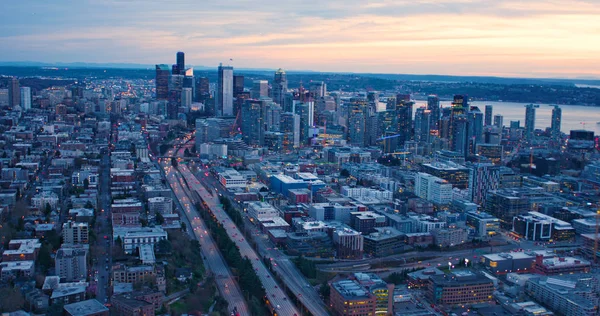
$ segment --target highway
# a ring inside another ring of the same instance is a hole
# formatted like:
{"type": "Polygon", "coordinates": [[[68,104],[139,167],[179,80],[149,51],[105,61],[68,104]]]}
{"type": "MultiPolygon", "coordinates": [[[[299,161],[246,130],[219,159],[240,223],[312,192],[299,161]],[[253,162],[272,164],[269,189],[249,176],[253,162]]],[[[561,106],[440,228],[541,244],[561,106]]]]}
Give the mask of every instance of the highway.
{"type": "MultiPolygon", "coordinates": [[[[218,194],[210,194],[184,163],[177,168],[181,174],[185,179],[190,189],[196,192],[202,199],[215,216],[216,220],[222,223],[228,235],[238,247],[242,256],[250,259],[254,268],[264,287],[266,292],[268,301],[275,314],[288,316],[300,314],[293,303],[279,286],[261,259],[243,236],[242,232],[238,228],[231,220],[222,208],[218,199],[218,194]]],[[[183,156],[183,150],[180,150],[181,156],[183,156]]]]}
{"type": "MultiPolygon", "coordinates": [[[[199,216],[198,212],[195,207],[188,194],[190,194],[186,186],[182,185],[183,179],[177,169],[172,167],[170,159],[162,159],[160,163],[168,182],[172,189],[183,210],[183,214],[188,220],[192,227],[193,232],[200,244],[202,253],[204,258],[205,267],[215,275],[215,282],[220,294],[229,304],[229,309],[232,310],[236,309],[240,315],[250,315],[249,310],[247,306],[243,295],[239,287],[221,254],[216,244],[210,235],[204,222],[199,216]]],[[[174,149],[169,150],[171,155],[174,149]]]]}
{"type": "Polygon", "coordinates": [[[232,195],[223,188],[223,187],[211,173],[199,172],[196,175],[208,188],[214,190],[216,189],[224,195],[229,197],[234,207],[244,216],[246,228],[250,229],[252,238],[256,242],[260,256],[272,259],[272,268],[282,280],[288,288],[307,310],[314,315],[327,315],[328,311],[321,297],[315,289],[306,279],[297,268],[295,264],[289,258],[273,245],[267,237],[255,224],[251,222],[241,208],[239,204],[233,202],[232,195]]]}

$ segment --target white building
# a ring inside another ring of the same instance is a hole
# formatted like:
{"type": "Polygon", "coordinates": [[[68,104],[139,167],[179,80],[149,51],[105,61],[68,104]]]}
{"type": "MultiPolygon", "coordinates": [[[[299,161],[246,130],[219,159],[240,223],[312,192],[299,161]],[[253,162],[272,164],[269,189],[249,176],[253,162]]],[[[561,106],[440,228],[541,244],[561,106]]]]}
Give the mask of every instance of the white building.
{"type": "Polygon", "coordinates": [[[382,200],[393,200],[393,192],[383,189],[377,189],[361,187],[357,187],[343,186],[341,190],[341,194],[348,197],[357,199],[368,198],[376,198],[382,200]]]}
{"type": "Polygon", "coordinates": [[[227,148],[228,148],[226,144],[219,144],[201,143],[198,147],[198,151],[201,156],[205,155],[212,158],[212,157],[216,157],[220,158],[228,156],[227,155],[227,148]]]}
{"type": "Polygon", "coordinates": [[[37,210],[43,211],[48,203],[52,209],[52,210],[56,210],[57,205],[59,199],[55,192],[48,191],[42,191],[34,196],[31,200],[32,205],[33,207],[39,209],[37,210]]]}
{"type": "Polygon", "coordinates": [[[418,215],[414,216],[408,216],[413,222],[417,232],[422,233],[431,232],[434,230],[441,229],[446,227],[446,222],[441,221],[436,218],[430,216],[424,215],[418,215]]]}
{"type": "Polygon", "coordinates": [[[77,222],[69,221],[64,223],[62,229],[63,243],[68,244],[87,244],[89,241],[89,226],[87,222],[77,222]]]}
{"type": "Polygon", "coordinates": [[[171,198],[167,197],[153,197],[148,199],[148,207],[149,213],[153,215],[157,213],[159,213],[163,215],[168,214],[172,214],[173,212],[173,203],[171,198]]]}
{"type": "Polygon", "coordinates": [[[249,202],[247,206],[247,212],[251,219],[252,218],[258,220],[269,218],[278,217],[280,212],[268,203],[264,202],[249,202]]]}
{"type": "Polygon", "coordinates": [[[462,228],[444,228],[440,229],[437,229],[430,232],[434,238],[434,242],[437,246],[442,247],[450,247],[459,245],[464,244],[467,240],[468,234],[466,230],[462,228]]]}
{"type": "Polygon", "coordinates": [[[123,246],[125,254],[132,254],[139,246],[144,245],[150,245],[154,246],[156,244],[161,240],[167,240],[167,233],[161,228],[156,227],[152,228],[148,227],[144,227],[142,228],[134,228],[124,229],[123,231],[115,232],[121,237],[123,246]]]}
{"type": "Polygon", "coordinates": [[[64,278],[66,282],[85,280],[87,277],[87,258],[88,250],[82,247],[66,247],[64,246],[57,250],[55,261],[55,266],[56,274],[62,279],[64,278]]]}
{"type": "Polygon", "coordinates": [[[453,196],[452,185],[447,181],[429,174],[420,172],[415,179],[415,194],[420,197],[434,203],[439,204],[447,204],[451,202],[453,196]]]}
{"type": "Polygon", "coordinates": [[[227,189],[240,188],[245,188],[247,184],[246,178],[242,176],[239,172],[233,169],[228,169],[219,173],[219,180],[222,185],[227,189]]]}
{"type": "Polygon", "coordinates": [[[31,91],[30,87],[21,87],[20,90],[20,105],[23,111],[26,111],[31,109],[32,102],[32,98],[31,91]]]}
{"type": "Polygon", "coordinates": [[[10,262],[0,262],[0,270],[1,272],[0,276],[0,280],[4,281],[4,282],[8,281],[12,279],[23,277],[28,278],[34,275],[35,267],[34,261],[12,261],[10,262]]]}

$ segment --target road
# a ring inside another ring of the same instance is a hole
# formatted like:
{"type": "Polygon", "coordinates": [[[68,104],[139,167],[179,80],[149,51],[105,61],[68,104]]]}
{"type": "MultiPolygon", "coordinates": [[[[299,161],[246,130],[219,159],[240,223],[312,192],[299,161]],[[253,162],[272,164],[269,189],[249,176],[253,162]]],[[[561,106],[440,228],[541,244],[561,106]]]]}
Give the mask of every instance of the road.
{"type": "Polygon", "coordinates": [[[100,174],[99,194],[100,198],[96,218],[96,226],[95,230],[97,238],[95,247],[92,249],[99,253],[95,253],[91,278],[97,282],[96,297],[101,303],[107,303],[109,296],[108,290],[111,278],[110,274],[110,270],[112,266],[111,247],[111,243],[112,235],[110,223],[110,208],[111,198],[109,182],[110,182],[110,158],[106,153],[102,158],[100,174]]]}
{"type": "MultiPolygon", "coordinates": [[[[222,223],[228,235],[238,247],[242,256],[250,259],[256,272],[262,283],[265,289],[270,305],[278,315],[300,315],[294,304],[288,298],[284,291],[281,289],[261,259],[243,236],[242,232],[238,228],[231,220],[222,208],[218,199],[218,194],[210,194],[185,164],[181,164],[178,168],[181,174],[185,179],[190,189],[196,192],[202,199],[215,216],[216,220],[222,223]]],[[[183,156],[183,150],[180,150],[181,156],[183,156]]]]}
{"type": "MultiPolygon", "coordinates": [[[[194,203],[190,200],[188,188],[183,184],[183,179],[177,169],[172,167],[170,159],[162,159],[160,163],[166,178],[182,208],[182,213],[188,220],[195,236],[200,244],[206,268],[214,274],[215,278],[215,282],[220,294],[229,304],[230,310],[236,309],[240,315],[250,315],[243,295],[239,287],[221,254],[216,244],[210,235],[204,222],[199,216],[198,212],[195,208],[194,203]]],[[[170,149],[170,155],[174,153],[174,149],[170,149]]]]}
{"type": "Polygon", "coordinates": [[[208,188],[213,190],[218,189],[214,192],[222,192],[232,201],[232,205],[244,216],[245,222],[245,226],[250,230],[250,234],[257,246],[260,254],[263,257],[271,258],[274,270],[293,294],[310,313],[314,315],[327,315],[328,311],[322,299],[316,290],[306,279],[297,268],[295,264],[273,244],[264,233],[260,231],[258,227],[248,219],[247,214],[243,212],[242,207],[238,204],[233,202],[232,194],[227,191],[223,187],[212,174],[200,171],[196,175],[208,188]]]}

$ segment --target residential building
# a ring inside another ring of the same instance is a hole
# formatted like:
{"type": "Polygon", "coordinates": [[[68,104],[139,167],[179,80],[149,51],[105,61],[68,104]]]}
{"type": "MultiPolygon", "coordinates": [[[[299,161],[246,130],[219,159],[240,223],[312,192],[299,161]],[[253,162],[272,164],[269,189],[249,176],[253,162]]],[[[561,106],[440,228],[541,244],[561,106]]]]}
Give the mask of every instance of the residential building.
{"type": "Polygon", "coordinates": [[[492,164],[484,163],[476,163],[469,166],[469,196],[474,203],[481,204],[485,203],[486,196],[489,191],[496,190],[499,188],[499,167],[492,164]]]}
{"type": "Polygon", "coordinates": [[[434,203],[439,204],[449,204],[452,200],[452,184],[445,180],[431,175],[426,173],[419,172],[415,179],[415,194],[420,197],[434,203]]]}
{"type": "Polygon", "coordinates": [[[466,243],[468,238],[468,234],[466,230],[462,228],[442,228],[431,231],[431,233],[434,239],[434,243],[441,248],[444,247],[451,247],[459,245],[466,243]]]}
{"type": "Polygon", "coordinates": [[[109,309],[97,300],[95,299],[91,299],[82,301],[65,305],[64,308],[65,314],[68,316],[109,316],[109,309]]]}
{"type": "Polygon", "coordinates": [[[217,88],[215,92],[215,98],[216,116],[230,116],[235,115],[233,112],[233,67],[220,65],[219,64],[218,71],[217,88]]]}
{"type": "Polygon", "coordinates": [[[78,222],[68,221],[64,223],[62,228],[63,242],[67,244],[85,244],[89,243],[89,224],[86,222],[78,222]]]}
{"type": "Polygon", "coordinates": [[[167,197],[151,197],[153,198],[148,198],[148,209],[150,214],[152,214],[159,213],[163,215],[168,214],[172,214],[173,212],[173,203],[171,198],[167,197]]]}
{"type": "Polygon", "coordinates": [[[598,314],[598,305],[600,289],[600,283],[596,275],[590,274],[574,274],[576,275],[554,276],[548,277],[530,278],[526,284],[526,294],[538,302],[543,304],[557,313],[561,315],[571,315],[592,316],[598,314]]]}
{"type": "Polygon", "coordinates": [[[87,276],[87,260],[88,250],[83,247],[68,246],[64,245],[58,249],[55,258],[55,266],[56,274],[67,282],[86,280],[87,276]]]}

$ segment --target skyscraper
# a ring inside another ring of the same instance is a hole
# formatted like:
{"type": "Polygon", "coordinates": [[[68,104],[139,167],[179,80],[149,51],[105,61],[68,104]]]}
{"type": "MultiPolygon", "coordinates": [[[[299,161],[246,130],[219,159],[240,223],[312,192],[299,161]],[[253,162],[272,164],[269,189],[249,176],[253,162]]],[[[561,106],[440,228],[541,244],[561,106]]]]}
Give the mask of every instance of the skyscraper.
{"type": "Polygon", "coordinates": [[[494,115],[494,120],[493,122],[494,126],[495,126],[501,130],[502,130],[503,126],[503,116],[499,114],[495,114],[497,115],[494,115]]]}
{"type": "Polygon", "coordinates": [[[397,121],[398,142],[398,146],[404,146],[405,141],[410,141],[412,138],[412,110],[414,103],[410,101],[410,96],[406,97],[405,95],[397,95],[396,100],[396,106],[395,106],[397,121]]]}
{"type": "Polygon", "coordinates": [[[309,88],[311,94],[313,98],[317,99],[325,96],[327,91],[326,85],[327,84],[322,81],[318,81],[314,82],[311,82],[309,88]]]}
{"type": "Polygon", "coordinates": [[[233,78],[233,94],[234,98],[238,98],[239,95],[244,92],[244,76],[242,75],[234,75],[233,78]]]}
{"type": "Polygon", "coordinates": [[[467,137],[468,143],[468,154],[474,154],[476,150],[476,144],[482,143],[483,135],[483,127],[484,115],[477,106],[471,106],[467,114],[468,118],[468,133],[467,137]]]}
{"type": "Polygon", "coordinates": [[[192,89],[190,88],[184,88],[182,89],[181,102],[181,106],[189,108],[191,106],[192,100],[192,89]]]}
{"type": "Polygon", "coordinates": [[[309,139],[313,135],[309,135],[309,129],[313,126],[314,122],[314,101],[302,102],[294,100],[294,106],[293,106],[295,113],[299,115],[300,119],[300,144],[307,144],[309,139]]]}
{"type": "Polygon", "coordinates": [[[31,109],[31,105],[32,101],[31,91],[30,87],[21,87],[20,90],[20,100],[21,104],[20,104],[23,111],[27,111],[27,110],[31,109]]]}
{"type": "Polygon", "coordinates": [[[368,102],[366,98],[359,97],[355,97],[350,99],[349,103],[347,103],[347,107],[348,111],[346,129],[347,127],[347,139],[349,144],[356,146],[365,146],[367,139],[367,132],[366,130],[367,124],[368,102]]]}
{"type": "Polygon", "coordinates": [[[429,95],[427,101],[427,108],[430,112],[430,130],[439,130],[440,108],[440,104],[438,96],[434,95],[429,95]]]}
{"type": "Polygon", "coordinates": [[[177,52],[176,57],[176,61],[178,73],[173,73],[176,74],[183,74],[185,71],[185,56],[184,52],[177,52]]]}
{"type": "Polygon", "coordinates": [[[462,95],[455,95],[450,109],[448,115],[449,116],[448,129],[449,144],[450,150],[465,154],[467,154],[468,120],[467,114],[468,104],[467,97],[462,95]]]}
{"type": "Polygon", "coordinates": [[[557,105],[555,105],[552,111],[551,133],[551,136],[555,139],[560,139],[561,129],[562,109],[557,105]]]}
{"type": "Polygon", "coordinates": [[[196,98],[198,102],[200,102],[205,103],[208,98],[209,100],[210,96],[210,90],[209,79],[205,77],[200,77],[196,79],[196,98]]]}
{"type": "Polygon", "coordinates": [[[20,105],[20,90],[19,81],[18,79],[13,77],[13,78],[8,79],[8,90],[9,102],[9,106],[13,108],[20,105]]]}
{"type": "Polygon", "coordinates": [[[425,107],[421,107],[416,109],[415,116],[414,128],[415,132],[415,141],[423,143],[430,143],[430,130],[431,124],[430,120],[432,111],[425,108],[425,107]]]}
{"type": "Polygon", "coordinates": [[[287,77],[285,71],[280,68],[275,72],[274,77],[273,83],[272,90],[273,101],[283,107],[284,105],[285,94],[287,93],[288,87],[287,77]]]}
{"type": "Polygon", "coordinates": [[[283,147],[289,150],[299,147],[300,143],[300,116],[297,114],[289,112],[285,112],[281,114],[280,132],[284,133],[284,142],[283,147]]]}
{"type": "Polygon", "coordinates": [[[525,139],[529,141],[533,139],[535,127],[535,108],[540,106],[538,106],[533,104],[529,104],[524,107],[526,107],[525,122],[525,139]]]}
{"type": "Polygon", "coordinates": [[[167,118],[173,120],[178,118],[179,108],[182,102],[182,94],[184,75],[171,75],[169,80],[168,91],[167,116],[167,118]]]}
{"type": "Polygon", "coordinates": [[[223,66],[221,63],[218,68],[218,78],[217,87],[215,95],[215,102],[216,112],[217,116],[230,116],[234,115],[233,110],[233,67],[229,66],[223,66]]]}
{"type": "Polygon", "coordinates": [[[254,99],[259,99],[262,97],[268,97],[268,81],[264,80],[255,80],[254,79],[251,93],[251,97],[254,99]]]}
{"type": "Polygon", "coordinates": [[[484,124],[485,126],[489,126],[492,125],[493,107],[492,105],[486,105],[485,108],[485,119],[484,124]]]}
{"type": "Polygon", "coordinates": [[[488,192],[499,188],[500,171],[500,167],[489,163],[476,163],[468,166],[470,170],[469,175],[469,194],[472,202],[479,204],[484,204],[488,192]]]}
{"type": "Polygon", "coordinates": [[[242,138],[247,145],[262,146],[264,143],[265,124],[264,117],[264,113],[266,109],[266,101],[262,100],[249,99],[244,101],[241,111],[241,124],[242,138]]]}
{"type": "Polygon", "coordinates": [[[156,88],[156,99],[161,100],[167,100],[168,98],[169,86],[169,82],[170,70],[168,65],[164,64],[159,64],[161,65],[156,65],[156,76],[155,80],[156,88]]]}
{"type": "Polygon", "coordinates": [[[185,88],[189,88],[191,89],[192,97],[191,101],[192,101],[196,99],[196,88],[193,68],[188,68],[181,74],[184,75],[183,83],[183,87],[185,88]]]}

